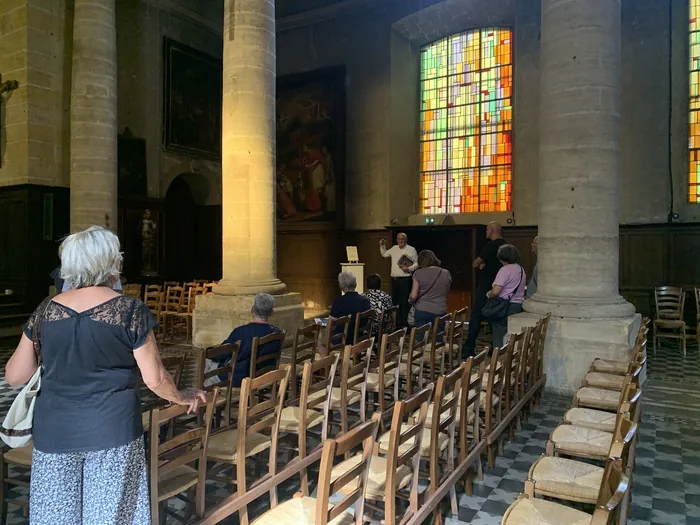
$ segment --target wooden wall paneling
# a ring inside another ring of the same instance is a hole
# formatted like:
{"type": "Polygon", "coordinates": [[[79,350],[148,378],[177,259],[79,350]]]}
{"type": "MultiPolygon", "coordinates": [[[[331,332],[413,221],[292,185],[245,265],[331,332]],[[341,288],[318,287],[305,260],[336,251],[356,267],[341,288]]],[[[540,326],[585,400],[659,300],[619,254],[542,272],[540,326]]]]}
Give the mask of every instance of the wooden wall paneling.
{"type": "Polygon", "coordinates": [[[690,230],[674,230],[670,231],[670,249],[672,264],[670,268],[669,284],[680,286],[689,286],[700,285],[700,229],[690,230]]]}

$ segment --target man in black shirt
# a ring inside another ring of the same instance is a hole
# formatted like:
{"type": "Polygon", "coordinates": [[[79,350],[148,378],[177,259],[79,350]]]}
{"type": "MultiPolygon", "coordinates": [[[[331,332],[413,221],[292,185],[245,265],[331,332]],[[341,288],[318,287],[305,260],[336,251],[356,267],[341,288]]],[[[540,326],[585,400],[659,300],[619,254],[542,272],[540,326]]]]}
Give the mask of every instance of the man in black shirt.
{"type": "Polygon", "coordinates": [[[472,306],[468,338],[463,349],[463,355],[465,359],[474,354],[475,344],[481,328],[482,317],[481,310],[487,299],[486,294],[491,288],[496,276],[502,265],[497,257],[498,249],[506,243],[502,236],[502,226],[496,222],[492,222],[487,225],[486,237],[489,241],[478,256],[473,262],[473,267],[479,269],[478,275],[477,288],[472,306]]]}

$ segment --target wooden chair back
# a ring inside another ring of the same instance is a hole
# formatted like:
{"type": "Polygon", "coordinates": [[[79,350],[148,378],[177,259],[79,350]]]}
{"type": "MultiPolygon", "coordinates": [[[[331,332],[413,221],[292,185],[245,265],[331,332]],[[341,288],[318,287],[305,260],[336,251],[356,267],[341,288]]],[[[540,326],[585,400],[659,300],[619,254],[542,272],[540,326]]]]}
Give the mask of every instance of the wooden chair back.
{"type": "Polygon", "coordinates": [[[444,373],[445,367],[446,350],[452,341],[451,333],[453,327],[452,322],[452,313],[450,313],[435,319],[432,325],[429,360],[428,367],[428,381],[433,382],[440,373],[444,373]],[[438,370],[438,354],[440,355],[439,359],[440,361],[438,370]]]}
{"type": "Polygon", "coordinates": [[[340,356],[336,354],[325,357],[313,362],[308,361],[304,364],[302,376],[301,395],[299,403],[300,411],[300,430],[306,431],[306,417],[308,409],[323,412],[324,416],[321,432],[321,440],[327,439],[328,431],[329,412],[332,389],[340,356]]]}
{"type": "Polygon", "coordinates": [[[408,346],[406,352],[407,357],[405,360],[404,381],[406,397],[410,397],[416,388],[423,389],[423,372],[425,353],[428,342],[428,335],[432,326],[428,324],[421,327],[415,327],[411,329],[408,346]]]}
{"type": "MultiPolygon", "coordinates": [[[[219,393],[220,397],[216,402],[216,406],[223,406],[223,426],[227,427],[231,424],[233,400],[233,387],[232,389],[235,365],[240,347],[240,342],[223,344],[206,350],[200,354],[198,388],[210,392],[216,389],[219,393]],[[207,361],[223,355],[230,355],[231,358],[216,368],[206,371],[207,361]],[[226,379],[220,379],[222,375],[226,379]]],[[[201,411],[199,418],[201,421],[201,411]]]]}
{"type": "MultiPolygon", "coordinates": [[[[247,490],[245,453],[239,452],[250,450],[247,444],[248,438],[254,434],[269,435],[271,440],[269,456],[269,476],[273,478],[277,471],[277,454],[280,422],[290,375],[290,365],[282,365],[279,369],[268,372],[256,378],[248,377],[243,379],[241,386],[240,399],[238,415],[237,450],[240,455],[236,462],[236,483],[238,496],[244,495],[247,490]]],[[[277,487],[273,486],[270,490],[270,497],[272,508],[277,505],[277,487]]],[[[247,505],[239,510],[240,523],[248,523],[247,505]]]]}
{"type": "Polygon", "coordinates": [[[182,311],[182,306],[184,299],[184,288],[177,286],[170,286],[167,290],[166,298],[164,308],[164,313],[178,313],[182,311]]]}
{"type": "MultiPolygon", "coordinates": [[[[179,405],[172,405],[166,408],[155,408],[151,411],[149,433],[151,437],[149,441],[149,477],[151,508],[151,523],[160,523],[160,502],[169,498],[170,494],[159,494],[159,482],[162,477],[180,467],[190,465],[197,470],[195,505],[195,514],[197,518],[203,518],[205,510],[206,461],[207,449],[215,403],[218,395],[218,388],[207,394],[207,401],[203,406],[205,415],[201,424],[180,434],[163,441],[158,439],[161,427],[172,422],[179,416],[185,415],[190,407],[179,405]]],[[[189,489],[188,485],[183,485],[183,491],[189,489]]]]}
{"type": "Polygon", "coordinates": [[[469,324],[469,310],[466,306],[456,311],[453,318],[452,341],[453,345],[449,354],[450,358],[449,364],[450,370],[455,369],[461,362],[462,349],[467,337],[469,324]]]}
{"type": "Polygon", "coordinates": [[[145,290],[144,297],[144,302],[151,311],[156,316],[160,314],[163,308],[164,300],[163,290],[161,285],[147,285],[145,290]]]}
{"type": "Polygon", "coordinates": [[[366,385],[371,359],[372,350],[374,343],[373,337],[368,340],[364,341],[352,346],[348,345],[344,348],[341,373],[340,384],[341,410],[346,412],[348,404],[348,391],[354,390],[359,391],[361,395],[359,403],[360,409],[360,423],[366,421],[366,385]]]}
{"type": "Polygon", "coordinates": [[[536,348],[535,366],[534,370],[536,371],[535,380],[537,381],[544,376],[544,355],[546,339],[551,318],[551,314],[547,314],[537,323],[535,336],[537,345],[536,348]]]}
{"type": "Polygon", "coordinates": [[[493,350],[489,367],[487,385],[485,395],[485,404],[484,408],[485,418],[485,431],[487,436],[491,434],[501,421],[502,411],[502,403],[505,384],[505,376],[509,366],[508,358],[510,355],[509,344],[493,350]],[[502,400],[496,404],[495,400],[502,400]]]}
{"type": "MultiPolygon", "coordinates": [[[[403,328],[390,334],[384,334],[380,345],[378,363],[376,371],[378,375],[378,384],[379,408],[382,419],[392,411],[394,403],[399,399],[399,391],[400,369],[401,360],[407,328],[403,328]],[[390,403],[386,405],[386,379],[391,376],[394,378],[393,395],[390,403]]],[[[370,373],[373,367],[370,364],[370,373]]]]}
{"type": "MultiPolygon", "coordinates": [[[[184,368],[185,358],[185,354],[179,354],[175,355],[170,355],[162,356],[161,359],[163,366],[170,374],[176,387],[179,387],[182,372],[184,368]]],[[[142,404],[141,406],[142,412],[150,411],[153,407],[166,405],[166,402],[154,395],[141,379],[139,387],[139,394],[142,404]]]]}
{"type": "Polygon", "coordinates": [[[473,424],[472,431],[472,435],[474,442],[480,441],[480,429],[479,420],[480,402],[482,387],[488,356],[488,349],[485,349],[477,355],[469,357],[464,364],[464,377],[461,391],[460,410],[460,451],[466,457],[468,451],[471,447],[468,442],[468,436],[469,426],[473,424]]]}
{"type": "Polygon", "coordinates": [[[384,333],[393,333],[396,329],[399,309],[398,305],[396,305],[381,311],[379,315],[377,334],[377,341],[380,341],[384,333]]]}
{"type": "Polygon", "coordinates": [[[286,337],[286,331],[282,330],[278,332],[274,332],[263,337],[254,337],[252,341],[249,374],[251,378],[255,378],[272,371],[278,369],[281,355],[281,351],[286,337]],[[264,354],[260,352],[266,347],[270,348],[274,346],[275,342],[280,343],[277,351],[264,354]]]}
{"type": "Polygon", "coordinates": [[[348,510],[354,504],[354,519],[355,525],[362,525],[364,517],[364,507],[366,487],[372,452],[378,428],[378,417],[371,420],[364,422],[336,439],[325,440],[320,465],[318,487],[316,502],[315,525],[327,525],[348,510]],[[357,465],[336,479],[332,479],[332,472],[336,458],[347,455],[359,446],[363,449],[361,458],[357,465]],[[347,485],[356,486],[354,490],[350,491],[342,500],[331,506],[330,497],[347,485]]]}
{"type": "Polygon", "coordinates": [[[525,344],[525,330],[518,333],[511,333],[508,346],[510,354],[508,361],[508,369],[504,376],[504,387],[505,409],[508,412],[518,403],[520,391],[519,385],[520,375],[520,368],[523,355],[526,351],[525,344]]]}
{"type": "Polygon", "coordinates": [[[209,294],[213,293],[213,290],[216,285],[216,283],[210,282],[209,283],[205,283],[203,289],[204,287],[204,294],[209,294]]]}
{"type": "Polygon", "coordinates": [[[394,406],[387,452],[387,467],[386,490],[384,499],[385,505],[385,524],[390,525],[404,523],[419,510],[419,471],[422,441],[429,405],[433,395],[433,385],[431,384],[403,401],[397,401],[394,406]],[[413,476],[410,485],[409,504],[403,516],[397,516],[397,483],[396,474],[398,469],[406,465],[411,468],[413,476]],[[418,411],[418,418],[413,416],[418,411]],[[409,448],[401,452],[405,447],[409,448]]]}
{"type": "Polygon", "coordinates": [[[657,319],[662,320],[683,320],[684,307],[685,301],[685,294],[682,288],[670,286],[655,287],[655,302],[657,319]]]}
{"type": "Polygon", "coordinates": [[[518,369],[518,399],[522,399],[529,391],[536,380],[534,370],[536,364],[537,346],[537,342],[535,338],[535,333],[536,327],[526,327],[523,332],[522,350],[520,354],[520,363],[518,369]]]}
{"type": "Polygon", "coordinates": [[[347,338],[349,327],[351,323],[351,316],[348,315],[340,318],[328,317],[327,329],[325,345],[328,355],[334,352],[342,352],[347,342],[347,338]]]}
{"type": "Polygon", "coordinates": [[[314,361],[321,330],[321,326],[314,323],[296,330],[293,342],[292,350],[291,363],[290,393],[291,399],[298,399],[298,389],[299,367],[303,367],[307,362],[313,363],[314,361]]]}
{"type": "Polygon", "coordinates": [[[618,424],[617,422],[612,445],[611,445],[609,457],[612,459],[621,459],[624,467],[626,468],[629,456],[631,445],[636,435],[638,428],[638,424],[632,421],[628,415],[622,415],[618,424]]]}
{"type": "Polygon", "coordinates": [[[366,311],[357,313],[355,317],[353,340],[354,344],[370,338],[377,319],[377,312],[373,308],[366,311]]]}
{"type": "Polygon", "coordinates": [[[620,507],[629,488],[629,478],[624,474],[621,462],[613,461],[606,465],[595,509],[591,520],[590,525],[612,525],[617,522],[617,517],[620,511],[620,507]]]}

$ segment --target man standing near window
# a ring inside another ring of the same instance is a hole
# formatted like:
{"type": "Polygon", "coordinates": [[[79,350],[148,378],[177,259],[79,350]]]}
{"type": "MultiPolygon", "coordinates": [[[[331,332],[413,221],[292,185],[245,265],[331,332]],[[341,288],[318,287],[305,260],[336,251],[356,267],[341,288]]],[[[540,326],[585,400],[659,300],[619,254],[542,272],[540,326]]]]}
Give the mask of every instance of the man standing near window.
{"type": "Polygon", "coordinates": [[[476,292],[474,297],[469,324],[469,335],[463,351],[463,357],[466,359],[473,354],[483,318],[481,311],[487,300],[487,294],[491,288],[497,274],[502,265],[497,257],[498,249],[506,243],[502,236],[502,226],[496,222],[490,222],[487,226],[486,237],[489,241],[478,256],[473,262],[473,267],[479,269],[476,292]]]}
{"type": "Polygon", "coordinates": [[[383,258],[391,258],[392,296],[393,304],[399,307],[398,318],[397,322],[398,328],[406,326],[410,306],[408,301],[412,286],[411,273],[417,269],[417,252],[415,248],[407,244],[407,237],[405,233],[399,233],[396,239],[398,243],[387,250],[385,239],[380,240],[380,251],[383,258]]]}

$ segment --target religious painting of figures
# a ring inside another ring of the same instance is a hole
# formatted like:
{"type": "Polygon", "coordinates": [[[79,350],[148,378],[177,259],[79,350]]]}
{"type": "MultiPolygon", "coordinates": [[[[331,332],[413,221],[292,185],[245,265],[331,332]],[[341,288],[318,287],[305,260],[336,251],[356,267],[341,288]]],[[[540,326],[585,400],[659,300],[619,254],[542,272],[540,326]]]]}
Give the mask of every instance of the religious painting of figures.
{"type": "Polygon", "coordinates": [[[341,225],[343,216],[345,73],[344,68],[333,68],[280,78],[277,85],[277,149],[276,188],[278,225],[286,228],[308,222],[341,225]]]}
{"type": "Polygon", "coordinates": [[[130,129],[126,127],[123,133],[118,134],[118,195],[121,197],[147,197],[147,170],[146,147],[146,140],[141,138],[134,137],[130,129]]]}
{"type": "Polygon", "coordinates": [[[221,156],[222,84],[222,61],[188,46],[176,42],[166,37],[164,41],[165,55],[165,85],[164,101],[165,124],[164,141],[166,150],[195,157],[218,160],[221,156]]]}

